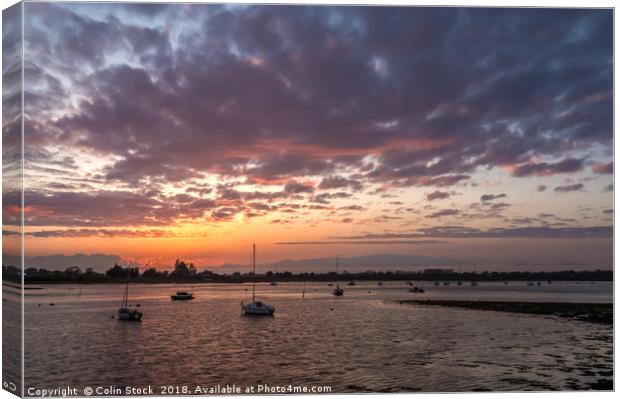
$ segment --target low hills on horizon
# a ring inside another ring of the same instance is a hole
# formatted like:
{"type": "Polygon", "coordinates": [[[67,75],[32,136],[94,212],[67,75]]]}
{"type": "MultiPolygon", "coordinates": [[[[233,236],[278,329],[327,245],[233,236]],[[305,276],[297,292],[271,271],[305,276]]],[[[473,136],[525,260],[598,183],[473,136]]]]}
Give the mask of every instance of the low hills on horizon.
{"type": "MultiPolygon", "coordinates": [[[[453,259],[445,257],[431,257],[415,255],[389,254],[375,254],[351,257],[338,257],[339,268],[341,272],[357,272],[369,270],[378,271],[395,271],[399,270],[414,271],[429,267],[453,267],[465,266],[472,267],[474,263],[470,261],[453,259]]],[[[257,262],[257,272],[271,270],[298,272],[317,272],[322,273],[336,271],[337,256],[301,259],[289,259],[273,262],[263,263],[257,262]]],[[[230,273],[238,271],[243,272],[248,270],[249,265],[229,264],[227,263],[217,268],[217,272],[230,273]]]]}
{"type": "MultiPolygon", "coordinates": [[[[606,269],[606,267],[587,265],[575,262],[561,262],[545,264],[530,264],[526,262],[511,263],[503,265],[444,257],[435,257],[384,253],[368,255],[339,258],[340,272],[350,272],[375,271],[379,272],[396,271],[420,271],[426,268],[446,268],[465,272],[491,270],[556,270],[579,269],[585,270],[606,269]]],[[[115,264],[129,265],[120,256],[101,254],[75,254],[69,255],[27,256],[25,260],[26,268],[30,267],[43,268],[50,270],[62,270],[76,266],[83,270],[90,268],[98,272],[104,272],[115,264]]],[[[327,273],[336,271],[336,256],[329,257],[296,259],[287,259],[275,262],[257,263],[257,273],[262,273],[268,271],[289,271],[295,273],[306,272],[327,273]]],[[[235,272],[245,273],[250,270],[251,265],[225,263],[219,266],[195,266],[200,270],[208,269],[221,274],[231,274],[235,272]]],[[[18,265],[20,261],[18,256],[3,254],[3,265],[18,265]]],[[[173,265],[169,267],[157,267],[162,270],[171,269],[173,265]]],[[[149,266],[138,266],[143,270],[149,266]]]]}
{"type": "MultiPolygon", "coordinates": [[[[385,271],[400,268],[407,270],[416,270],[421,267],[472,265],[471,261],[458,260],[445,257],[430,257],[414,255],[390,254],[375,254],[355,257],[339,257],[340,272],[351,271],[358,272],[364,270],[370,270],[385,271]]],[[[95,271],[101,272],[106,270],[116,263],[128,265],[121,257],[115,255],[95,254],[88,255],[84,254],[75,254],[72,255],[27,256],[25,260],[26,267],[45,268],[51,270],[64,270],[69,267],[77,266],[82,269],[91,268],[95,271]]],[[[273,262],[263,263],[257,262],[257,271],[275,270],[297,272],[326,272],[335,271],[337,259],[335,256],[321,258],[289,259],[273,262]]],[[[247,272],[251,265],[225,263],[219,266],[205,266],[197,265],[198,270],[208,269],[222,273],[247,272]]],[[[16,265],[20,263],[19,257],[3,253],[3,265],[16,265]]],[[[148,266],[138,266],[143,270],[148,266]]],[[[166,267],[160,267],[163,271],[166,267]]]]}

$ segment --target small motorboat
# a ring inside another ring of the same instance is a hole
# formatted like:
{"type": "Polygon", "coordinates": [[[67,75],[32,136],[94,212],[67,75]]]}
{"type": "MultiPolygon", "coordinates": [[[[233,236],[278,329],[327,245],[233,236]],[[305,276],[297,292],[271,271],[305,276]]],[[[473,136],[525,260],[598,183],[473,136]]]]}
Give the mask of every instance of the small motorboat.
{"type": "Polygon", "coordinates": [[[353,281],[351,281],[346,285],[350,286],[354,286],[357,284],[353,281]]]}
{"type": "Polygon", "coordinates": [[[383,286],[383,282],[378,282],[377,286],[378,285],[379,286],[383,286]]]}
{"type": "Polygon", "coordinates": [[[534,283],[532,282],[527,282],[527,286],[534,286],[534,283]]]}
{"type": "Polygon", "coordinates": [[[121,308],[119,308],[118,313],[118,320],[125,321],[141,321],[143,314],[136,309],[131,309],[130,306],[132,305],[128,305],[128,291],[129,283],[127,283],[124,294],[121,308]]]}
{"type": "Polygon", "coordinates": [[[274,281],[270,283],[270,286],[278,286],[278,283],[274,281]]]}
{"type": "Polygon", "coordinates": [[[426,291],[421,287],[414,287],[412,288],[411,288],[407,291],[414,293],[423,293],[426,291]]]}
{"type": "Polygon", "coordinates": [[[434,284],[435,286],[439,286],[440,284],[437,280],[434,284]]]}
{"type": "Polygon", "coordinates": [[[409,280],[406,284],[410,286],[413,286],[413,283],[410,281],[409,280]]]}
{"type": "Polygon", "coordinates": [[[333,287],[333,283],[328,283],[327,285],[331,287],[332,285],[333,287]]]}
{"type": "Polygon", "coordinates": [[[457,285],[460,286],[464,285],[463,284],[462,281],[457,281],[457,285]]]}
{"type": "Polygon", "coordinates": [[[443,285],[446,286],[450,285],[450,282],[449,281],[445,281],[444,280],[443,285]]]}
{"type": "Polygon", "coordinates": [[[194,299],[194,298],[193,294],[185,291],[178,291],[176,294],[172,295],[171,294],[171,299],[174,300],[190,300],[194,299]]]}

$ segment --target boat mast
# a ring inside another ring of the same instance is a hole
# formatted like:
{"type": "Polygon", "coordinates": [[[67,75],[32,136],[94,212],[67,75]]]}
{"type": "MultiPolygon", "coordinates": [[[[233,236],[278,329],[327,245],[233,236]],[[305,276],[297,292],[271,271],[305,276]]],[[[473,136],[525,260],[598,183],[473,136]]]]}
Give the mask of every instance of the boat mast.
{"type": "Polygon", "coordinates": [[[129,283],[127,282],[124,293],[123,300],[122,308],[127,308],[128,298],[128,285],[129,283]]]}
{"type": "Polygon", "coordinates": [[[253,283],[252,298],[252,302],[255,302],[255,285],[256,279],[255,270],[256,250],[256,246],[257,245],[253,244],[253,256],[252,260],[253,268],[253,283]]]}
{"type": "Polygon", "coordinates": [[[336,261],[337,274],[336,278],[337,282],[337,287],[339,287],[339,283],[338,285],[339,279],[339,257],[337,254],[336,261]]]}

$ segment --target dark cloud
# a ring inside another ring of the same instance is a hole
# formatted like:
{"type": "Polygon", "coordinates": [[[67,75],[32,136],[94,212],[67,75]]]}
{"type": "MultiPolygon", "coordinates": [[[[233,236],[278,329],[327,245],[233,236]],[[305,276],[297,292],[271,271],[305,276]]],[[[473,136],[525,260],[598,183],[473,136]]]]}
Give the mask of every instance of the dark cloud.
{"type": "Polygon", "coordinates": [[[445,199],[450,197],[452,194],[448,192],[444,192],[437,190],[426,195],[426,199],[429,201],[445,199]]]}
{"type": "Polygon", "coordinates": [[[60,237],[65,238],[88,237],[115,238],[119,237],[128,238],[161,238],[178,237],[169,231],[156,229],[144,230],[118,229],[66,229],[64,230],[43,230],[26,232],[25,235],[30,237],[49,238],[53,238],[60,237]]]}
{"type": "Polygon", "coordinates": [[[361,211],[365,209],[363,206],[357,205],[347,205],[349,206],[344,206],[339,208],[340,210],[357,211],[361,211]]]}
{"type": "Polygon", "coordinates": [[[503,202],[499,203],[494,203],[488,204],[488,207],[493,210],[498,210],[507,208],[511,206],[511,204],[503,202]]]}
{"type": "MultiPolygon", "coordinates": [[[[368,189],[370,195],[390,197],[393,190],[414,186],[440,188],[478,184],[474,176],[479,170],[506,169],[518,178],[580,172],[588,165],[596,173],[609,173],[613,166],[608,157],[597,158],[597,149],[612,144],[613,14],[612,10],[562,9],[524,9],[282,6],[154,5],[28,3],[25,74],[27,161],[31,174],[51,176],[58,180],[27,192],[27,223],[34,226],[157,226],[187,219],[223,222],[243,213],[251,218],[276,211],[293,214],[301,209],[274,203],[278,201],[306,201],[306,210],[338,211],[329,202],[353,198],[350,193],[368,189]],[[57,146],[107,162],[103,169],[92,173],[70,159],[54,159],[50,149],[57,146]],[[194,184],[214,175],[217,180],[238,182],[231,186],[194,184]],[[183,194],[166,197],[162,186],[187,187],[183,194]],[[239,184],[255,185],[242,191],[239,184]]],[[[3,78],[13,87],[2,103],[14,116],[4,119],[3,136],[10,144],[19,140],[19,68],[6,67],[3,78]]],[[[474,207],[475,215],[444,208],[426,217],[497,217],[510,203],[474,207]]],[[[5,219],[17,224],[14,206],[5,208],[5,219]]],[[[6,48],[3,53],[18,66],[16,49],[6,48]]],[[[579,189],[578,185],[556,187],[556,193],[579,189]]],[[[438,190],[427,195],[430,201],[448,193],[438,190]]],[[[377,222],[393,220],[400,216],[380,215],[377,222]]],[[[18,154],[2,154],[17,165],[18,154]]]]}
{"type": "Polygon", "coordinates": [[[211,220],[216,221],[226,221],[231,219],[240,211],[238,208],[230,207],[222,207],[212,211],[210,215],[211,220]]]}
{"type": "Polygon", "coordinates": [[[413,232],[395,233],[373,233],[355,236],[339,237],[335,239],[361,240],[374,239],[384,239],[388,240],[397,239],[444,238],[590,238],[613,237],[613,226],[571,227],[556,228],[547,226],[537,227],[499,228],[485,230],[463,226],[437,226],[439,227],[423,228],[413,232]]]}
{"type": "Polygon", "coordinates": [[[581,183],[576,183],[578,184],[572,184],[559,186],[554,188],[554,192],[559,193],[564,193],[577,191],[581,191],[585,190],[585,186],[581,183]]]}
{"type": "Polygon", "coordinates": [[[486,202],[496,200],[494,199],[504,198],[508,196],[504,193],[500,193],[502,194],[486,194],[481,196],[480,199],[482,202],[486,202]]]}
{"type": "Polygon", "coordinates": [[[596,164],[592,166],[592,170],[594,173],[601,174],[613,174],[614,170],[614,165],[613,161],[608,163],[602,163],[596,164]]]}
{"type": "Polygon", "coordinates": [[[511,219],[510,222],[516,224],[526,224],[528,225],[536,223],[537,221],[536,219],[527,217],[523,217],[525,218],[519,218],[511,219]]]}
{"type": "Polygon", "coordinates": [[[417,183],[422,186],[429,186],[446,187],[454,185],[460,182],[465,180],[470,179],[470,176],[464,175],[450,175],[446,176],[440,176],[432,178],[423,179],[417,183]]]}
{"type": "MultiPolygon", "coordinates": [[[[42,101],[28,123],[38,143],[52,142],[77,146],[102,155],[121,158],[106,171],[106,178],[131,182],[159,180],[172,181],[189,180],[204,172],[246,176],[250,183],[281,182],[318,174],[329,175],[340,167],[356,168],[368,182],[447,187],[465,179],[477,167],[515,165],[514,176],[575,172],[583,169],[583,160],[564,156],[569,151],[611,141],[612,17],[610,10],[559,10],[367,7],[298,7],[256,6],[228,9],[213,5],[153,7],[126,7],[122,5],[83,5],[29,4],[28,48],[41,76],[64,75],[82,95],[79,107],[59,118],[49,118],[63,102],[42,101]],[[131,15],[141,18],[152,14],[174,26],[176,19],[191,15],[201,29],[181,31],[182,46],[174,47],[170,31],[155,23],[150,27],[129,23],[131,15]],[[373,153],[376,159],[371,170],[361,160],[373,153]],[[120,53],[126,55],[128,64],[111,63],[120,53]],[[542,155],[556,160],[542,163],[533,160],[542,155]]],[[[49,84],[28,84],[27,93],[58,99],[63,85],[48,80],[49,84]]],[[[323,187],[344,188],[342,179],[325,177],[323,187]]],[[[357,182],[349,182],[347,188],[359,189],[357,182]]]]}
{"type": "Polygon", "coordinates": [[[314,187],[312,183],[304,182],[300,182],[292,180],[286,183],[284,187],[284,191],[289,194],[295,194],[310,193],[314,192],[314,187]]]}
{"type": "MultiPolygon", "coordinates": [[[[30,226],[142,226],[170,225],[179,219],[197,219],[203,217],[205,213],[228,202],[219,200],[195,198],[184,195],[179,195],[170,197],[154,196],[148,196],[143,193],[136,193],[125,191],[115,191],[97,190],[88,192],[69,192],[61,191],[45,194],[27,190],[24,194],[26,207],[25,212],[26,223],[30,226]]],[[[5,225],[19,225],[19,215],[6,207],[3,211],[7,214],[5,225]]],[[[18,192],[4,193],[8,204],[20,197],[18,192]]]]}
{"type": "Polygon", "coordinates": [[[546,176],[555,174],[576,172],[582,170],[584,167],[584,162],[580,159],[569,158],[555,163],[548,163],[544,162],[538,163],[531,162],[517,166],[513,171],[512,175],[518,177],[525,177],[533,175],[542,175],[546,176]]]}
{"type": "Polygon", "coordinates": [[[444,209],[430,214],[425,217],[428,218],[440,218],[446,216],[452,216],[459,215],[460,213],[461,212],[455,209],[444,209]]]}
{"type": "Polygon", "coordinates": [[[311,198],[311,202],[314,202],[324,204],[329,204],[331,199],[347,199],[352,197],[352,194],[345,192],[337,192],[335,193],[324,193],[316,194],[311,198]]]}
{"type": "Polygon", "coordinates": [[[381,240],[377,241],[375,240],[371,240],[357,241],[354,240],[350,241],[292,241],[278,242],[275,244],[282,245],[334,245],[351,244],[362,245],[366,244],[371,245],[417,245],[440,244],[442,243],[442,241],[434,240],[381,240]]]}
{"type": "Polygon", "coordinates": [[[358,191],[362,189],[362,185],[361,181],[353,179],[346,178],[341,176],[329,176],[324,178],[323,178],[321,182],[318,187],[321,189],[335,189],[350,188],[355,191],[358,191]]]}

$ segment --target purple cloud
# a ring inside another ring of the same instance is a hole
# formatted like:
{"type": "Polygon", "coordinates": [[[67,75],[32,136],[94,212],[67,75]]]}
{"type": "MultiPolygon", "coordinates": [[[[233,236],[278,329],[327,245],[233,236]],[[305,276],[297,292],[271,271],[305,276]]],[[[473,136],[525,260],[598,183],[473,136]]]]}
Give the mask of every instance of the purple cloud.
{"type": "Polygon", "coordinates": [[[459,215],[460,211],[453,209],[444,209],[430,214],[425,217],[427,218],[442,218],[440,217],[459,215]]]}
{"type": "Polygon", "coordinates": [[[500,193],[502,194],[486,194],[481,196],[480,199],[482,202],[486,202],[496,200],[494,199],[504,198],[508,196],[504,193],[500,193]]]}
{"type": "MultiPolygon", "coordinates": [[[[34,205],[31,214],[35,225],[72,220],[76,226],[155,225],[181,219],[227,220],[239,213],[255,216],[269,211],[266,205],[247,205],[248,201],[302,200],[324,208],[350,191],[368,190],[376,196],[405,187],[448,187],[478,184],[474,175],[480,170],[510,167],[515,178],[581,172],[587,160],[595,173],[608,173],[613,164],[606,159],[594,161],[597,149],[612,142],[613,13],[609,10],[557,10],[377,7],[303,7],[253,6],[229,9],[214,5],[145,5],[28,3],[25,74],[27,163],[38,176],[65,175],[62,168],[79,172],[74,181],[33,188],[26,200],[34,205]],[[57,146],[101,160],[105,165],[95,172],[53,164],[57,146]],[[194,182],[211,177],[256,186],[244,192],[237,187],[197,187],[194,182]],[[184,197],[166,198],[160,194],[144,195],[144,187],[161,190],[163,185],[187,186],[184,197]],[[84,184],[115,188],[107,190],[80,188],[84,184]],[[320,190],[341,190],[337,193],[316,193],[320,190]],[[195,24],[178,23],[189,17],[195,24]]],[[[8,143],[18,126],[9,120],[3,128],[8,143]]],[[[20,104],[13,96],[5,101],[9,110],[20,104]]],[[[448,216],[443,210],[427,217],[448,216]]]]}
{"type": "Polygon", "coordinates": [[[584,162],[580,159],[569,158],[555,163],[548,163],[544,162],[538,163],[528,163],[517,166],[513,171],[513,176],[520,177],[525,177],[533,175],[551,175],[563,173],[571,173],[579,171],[584,168],[584,162]]]}
{"type": "Polygon", "coordinates": [[[578,183],[576,184],[572,184],[560,186],[554,188],[554,192],[559,193],[564,193],[578,191],[582,191],[586,188],[585,187],[582,183],[578,183]]]}
{"type": "Polygon", "coordinates": [[[592,166],[592,170],[594,173],[601,174],[613,174],[614,170],[614,165],[613,161],[608,163],[599,163],[592,166]]]}
{"type": "Polygon", "coordinates": [[[427,194],[426,197],[427,201],[439,200],[448,198],[452,195],[448,192],[443,192],[438,190],[427,194]]]}

